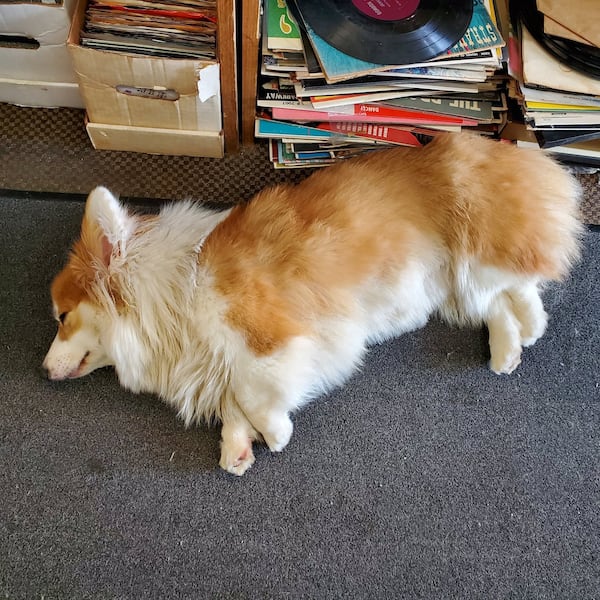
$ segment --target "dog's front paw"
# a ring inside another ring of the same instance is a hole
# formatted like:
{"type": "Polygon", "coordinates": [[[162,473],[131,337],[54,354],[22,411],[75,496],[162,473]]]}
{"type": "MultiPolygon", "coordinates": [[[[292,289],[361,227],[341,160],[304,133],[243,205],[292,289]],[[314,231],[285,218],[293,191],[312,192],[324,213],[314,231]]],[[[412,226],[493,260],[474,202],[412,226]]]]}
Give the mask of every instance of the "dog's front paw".
{"type": "Polygon", "coordinates": [[[547,326],[548,319],[547,312],[542,311],[538,318],[536,319],[521,325],[521,342],[524,347],[530,347],[544,334],[547,326]]]}
{"type": "Polygon", "coordinates": [[[521,357],[522,351],[521,346],[509,349],[504,352],[497,353],[493,353],[489,364],[492,371],[497,374],[510,374],[518,367],[521,362],[521,357]]]}
{"type": "Polygon", "coordinates": [[[223,442],[221,448],[221,456],[219,464],[224,470],[234,475],[241,476],[254,464],[255,458],[252,449],[252,440],[248,439],[247,444],[243,445],[223,442]]]}
{"type": "Polygon", "coordinates": [[[290,440],[293,432],[293,425],[291,420],[287,414],[275,418],[271,418],[268,429],[261,432],[266,444],[272,452],[280,452],[286,447],[290,440]]]}

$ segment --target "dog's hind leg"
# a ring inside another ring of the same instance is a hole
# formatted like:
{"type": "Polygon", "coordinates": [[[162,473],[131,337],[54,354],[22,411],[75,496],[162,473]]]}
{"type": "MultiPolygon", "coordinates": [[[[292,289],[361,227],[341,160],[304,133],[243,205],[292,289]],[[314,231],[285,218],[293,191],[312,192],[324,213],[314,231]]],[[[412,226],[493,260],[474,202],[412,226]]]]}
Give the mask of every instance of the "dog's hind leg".
{"type": "Polygon", "coordinates": [[[242,475],[251,467],[255,460],[252,448],[253,441],[259,437],[256,431],[234,399],[230,398],[221,409],[222,431],[220,466],[228,472],[238,476],[242,475]]]}
{"type": "Polygon", "coordinates": [[[503,292],[495,297],[490,304],[485,319],[489,333],[489,342],[491,358],[490,363],[491,370],[498,374],[509,374],[520,364],[522,351],[521,338],[521,325],[514,313],[511,300],[507,293],[503,292]]]}
{"type": "Polygon", "coordinates": [[[534,282],[519,287],[511,288],[508,293],[511,301],[514,313],[518,320],[520,325],[521,344],[526,347],[533,345],[544,333],[546,329],[548,318],[543,306],[536,284],[534,282]]]}

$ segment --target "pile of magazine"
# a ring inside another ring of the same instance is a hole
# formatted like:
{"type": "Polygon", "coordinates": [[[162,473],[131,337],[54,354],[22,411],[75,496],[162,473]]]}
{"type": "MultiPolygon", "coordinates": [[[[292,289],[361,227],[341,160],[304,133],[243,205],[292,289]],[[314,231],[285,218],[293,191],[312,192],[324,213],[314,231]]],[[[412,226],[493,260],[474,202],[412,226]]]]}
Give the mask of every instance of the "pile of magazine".
{"type": "Polygon", "coordinates": [[[87,8],[85,21],[80,40],[82,46],[97,49],[171,58],[214,60],[216,53],[216,0],[90,0],[87,8]]]}
{"type": "Polygon", "coordinates": [[[522,0],[513,5],[514,42],[511,46],[510,67],[512,76],[510,95],[521,105],[527,130],[531,135],[518,138],[518,145],[539,146],[567,161],[600,165],[600,27],[600,2],[576,2],[568,5],[544,0],[522,0]]]}
{"type": "Polygon", "coordinates": [[[341,52],[315,33],[302,17],[302,2],[275,0],[265,0],[264,5],[261,65],[257,99],[256,138],[268,138],[271,160],[276,168],[318,167],[383,146],[396,145],[421,146],[441,132],[468,128],[487,135],[497,135],[506,123],[507,114],[504,42],[497,25],[493,0],[474,0],[471,20],[462,38],[442,54],[424,62],[409,64],[373,64],[341,52]]]}

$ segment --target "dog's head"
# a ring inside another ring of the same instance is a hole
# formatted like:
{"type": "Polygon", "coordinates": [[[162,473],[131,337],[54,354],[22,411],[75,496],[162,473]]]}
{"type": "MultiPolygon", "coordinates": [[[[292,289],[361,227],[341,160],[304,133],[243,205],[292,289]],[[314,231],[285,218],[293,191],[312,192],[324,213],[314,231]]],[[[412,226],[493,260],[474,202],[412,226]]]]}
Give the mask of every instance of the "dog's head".
{"type": "Polygon", "coordinates": [[[132,218],[107,189],[98,186],[88,197],[81,228],[80,238],[74,245],[66,265],[53,281],[51,288],[54,315],[58,323],[58,331],[43,362],[50,379],[59,380],[83,376],[98,368],[114,364],[103,342],[110,319],[110,313],[102,299],[102,291],[105,295],[112,293],[107,284],[110,280],[110,264],[113,259],[122,252],[132,227],[132,218]]]}

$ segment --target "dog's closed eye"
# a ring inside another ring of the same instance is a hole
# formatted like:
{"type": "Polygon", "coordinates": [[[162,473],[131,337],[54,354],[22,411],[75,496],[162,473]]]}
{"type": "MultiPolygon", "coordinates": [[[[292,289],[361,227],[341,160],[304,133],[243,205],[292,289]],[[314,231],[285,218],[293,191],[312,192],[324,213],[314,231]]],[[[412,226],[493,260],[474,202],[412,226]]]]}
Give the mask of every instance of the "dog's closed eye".
{"type": "Polygon", "coordinates": [[[59,315],[58,319],[61,324],[64,324],[65,318],[66,320],[67,312],[64,312],[59,315]]]}

